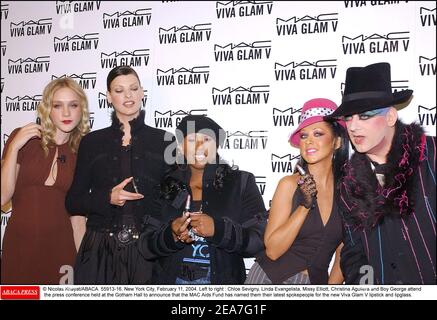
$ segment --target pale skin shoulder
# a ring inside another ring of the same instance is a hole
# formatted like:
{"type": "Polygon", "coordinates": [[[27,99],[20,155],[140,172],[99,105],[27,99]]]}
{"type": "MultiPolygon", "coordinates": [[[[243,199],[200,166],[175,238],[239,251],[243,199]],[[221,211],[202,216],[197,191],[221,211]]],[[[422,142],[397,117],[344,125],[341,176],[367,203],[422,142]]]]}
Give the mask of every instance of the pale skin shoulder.
{"type": "Polygon", "coordinates": [[[309,210],[303,206],[298,206],[294,212],[291,212],[292,204],[292,199],[297,187],[298,174],[283,177],[279,182],[272,200],[268,223],[265,231],[264,240],[266,248],[266,254],[270,259],[275,260],[281,256],[288,250],[295,240],[305,220],[309,210]]]}

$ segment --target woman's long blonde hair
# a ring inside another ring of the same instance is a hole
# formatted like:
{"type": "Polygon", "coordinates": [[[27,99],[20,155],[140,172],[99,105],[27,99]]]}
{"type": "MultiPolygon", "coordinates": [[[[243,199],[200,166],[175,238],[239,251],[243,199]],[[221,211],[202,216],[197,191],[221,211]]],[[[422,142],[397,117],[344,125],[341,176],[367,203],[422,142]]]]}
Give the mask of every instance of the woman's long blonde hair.
{"type": "Polygon", "coordinates": [[[82,113],[81,119],[79,123],[71,133],[68,142],[69,146],[73,153],[77,153],[77,152],[81,138],[90,131],[89,118],[88,103],[87,98],[83,90],[77,82],[70,78],[66,77],[53,80],[45,87],[41,101],[38,106],[37,110],[37,114],[41,121],[42,131],[41,145],[47,157],[49,150],[49,144],[56,144],[55,139],[56,128],[51,119],[50,118],[50,114],[53,104],[53,96],[58,89],[64,88],[68,88],[75,92],[79,97],[79,103],[82,113]]]}

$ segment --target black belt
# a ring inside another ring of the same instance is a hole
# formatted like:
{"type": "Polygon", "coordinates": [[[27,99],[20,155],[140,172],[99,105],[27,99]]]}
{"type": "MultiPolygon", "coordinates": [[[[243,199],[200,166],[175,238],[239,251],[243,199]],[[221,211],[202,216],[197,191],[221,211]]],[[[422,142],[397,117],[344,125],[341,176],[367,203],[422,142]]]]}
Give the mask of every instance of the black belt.
{"type": "Polygon", "coordinates": [[[95,229],[95,231],[100,232],[106,233],[110,236],[108,237],[112,237],[121,245],[126,246],[138,240],[140,235],[139,231],[135,225],[115,225],[111,228],[107,228],[95,229]]]}

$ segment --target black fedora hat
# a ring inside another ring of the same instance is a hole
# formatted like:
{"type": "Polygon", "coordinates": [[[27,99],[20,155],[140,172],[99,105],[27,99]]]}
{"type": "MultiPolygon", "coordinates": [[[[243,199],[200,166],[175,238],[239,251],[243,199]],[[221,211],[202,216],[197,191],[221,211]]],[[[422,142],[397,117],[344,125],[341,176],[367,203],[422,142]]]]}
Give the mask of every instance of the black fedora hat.
{"type": "Polygon", "coordinates": [[[330,115],[329,118],[335,118],[340,116],[356,114],[389,106],[396,106],[399,108],[407,106],[402,104],[409,101],[413,92],[412,90],[404,90],[392,93],[391,80],[390,64],[385,62],[368,65],[365,67],[352,67],[347,69],[344,93],[341,104],[337,110],[330,115]]]}

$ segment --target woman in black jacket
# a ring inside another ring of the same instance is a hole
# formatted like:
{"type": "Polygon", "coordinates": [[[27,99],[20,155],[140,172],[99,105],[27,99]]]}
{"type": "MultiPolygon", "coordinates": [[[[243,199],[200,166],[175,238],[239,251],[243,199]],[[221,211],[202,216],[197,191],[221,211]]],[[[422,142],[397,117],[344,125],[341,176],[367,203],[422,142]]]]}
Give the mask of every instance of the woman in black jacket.
{"type": "Polygon", "coordinates": [[[151,281],[152,263],[148,261],[149,255],[140,255],[137,248],[137,241],[142,230],[145,217],[159,215],[160,205],[153,195],[154,186],[158,185],[168,167],[164,159],[164,151],[174,138],[172,134],[144,125],[144,111],[140,110],[144,93],[137,74],[131,67],[119,66],[110,71],[107,78],[107,98],[114,108],[111,126],[91,133],[83,138],[79,147],[77,164],[73,182],[66,198],[66,207],[70,214],[87,214],[87,229],[76,260],[74,278],[75,284],[147,284],[151,281]]]}
{"type": "Polygon", "coordinates": [[[252,257],[263,249],[263,235],[266,222],[265,207],[253,174],[232,168],[217,156],[217,148],[223,141],[225,136],[222,128],[210,118],[196,115],[183,118],[176,130],[176,134],[185,164],[177,165],[166,177],[161,184],[161,192],[163,200],[162,219],[163,224],[156,232],[141,236],[139,250],[146,253],[150,250],[159,257],[153,281],[160,284],[243,284],[246,277],[243,257],[252,257]]]}

